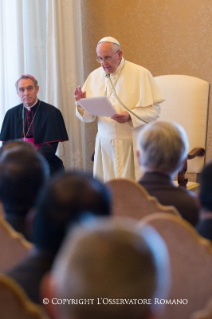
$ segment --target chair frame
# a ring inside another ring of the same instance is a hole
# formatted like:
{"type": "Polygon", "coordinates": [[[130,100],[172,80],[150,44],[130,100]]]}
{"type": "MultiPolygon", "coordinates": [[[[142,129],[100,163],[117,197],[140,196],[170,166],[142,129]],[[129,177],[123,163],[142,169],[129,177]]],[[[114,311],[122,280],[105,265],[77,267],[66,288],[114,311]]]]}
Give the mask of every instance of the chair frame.
{"type": "Polygon", "coordinates": [[[181,186],[187,188],[188,178],[185,178],[185,175],[187,171],[187,160],[189,160],[195,158],[197,156],[203,157],[205,154],[205,149],[203,148],[196,148],[198,147],[194,148],[188,153],[188,156],[181,171],[178,172],[178,182],[179,186],[181,186]]]}
{"type": "MultiPolygon", "coordinates": [[[[155,79],[165,98],[172,103],[173,96],[168,90],[165,85],[169,85],[167,79],[170,81],[170,85],[171,91],[173,87],[172,82],[172,78],[175,82],[176,80],[175,87],[178,82],[182,80],[186,82],[181,87],[182,93],[186,91],[184,90],[190,89],[190,82],[192,90],[200,88],[201,92],[201,103],[205,104],[207,100],[207,109],[203,108],[204,116],[208,119],[209,108],[210,88],[210,83],[200,78],[194,76],[182,74],[165,74],[163,75],[159,75],[155,77],[155,79]]],[[[192,145],[193,149],[189,152],[183,168],[178,174],[177,181],[178,179],[178,185],[182,187],[187,188],[188,178],[185,177],[187,170],[187,160],[193,159],[197,157],[204,157],[206,152],[205,150],[207,141],[208,120],[204,120],[205,121],[204,127],[205,131],[205,142],[198,145],[194,144],[192,145]]],[[[168,120],[175,121],[174,117],[170,113],[168,118],[165,113],[164,121],[168,120]]],[[[179,123],[186,129],[186,123],[182,113],[182,121],[180,118],[179,123]]],[[[189,91],[190,101],[194,96],[193,91],[189,91]]],[[[196,176],[196,181],[198,182],[200,172],[195,172],[196,176]]],[[[172,105],[176,108],[175,104],[172,105]]],[[[163,113],[162,115],[162,121],[163,119],[163,113]]],[[[191,171],[187,173],[192,173],[192,171],[191,171]]],[[[178,89],[178,94],[180,92],[178,89]]]]}

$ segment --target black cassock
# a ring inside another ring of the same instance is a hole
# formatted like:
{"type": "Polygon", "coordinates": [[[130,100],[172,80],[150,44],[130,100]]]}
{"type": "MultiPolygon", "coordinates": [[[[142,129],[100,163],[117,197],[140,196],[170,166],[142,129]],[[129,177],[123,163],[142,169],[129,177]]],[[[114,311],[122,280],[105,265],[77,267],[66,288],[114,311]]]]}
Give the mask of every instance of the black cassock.
{"type": "Polygon", "coordinates": [[[42,101],[38,100],[38,102],[31,108],[29,110],[24,107],[22,103],[8,110],[6,114],[3,122],[1,131],[0,136],[0,141],[5,142],[14,140],[18,139],[29,138],[34,138],[35,147],[38,147],[38,151],[45,157],[49,164],[51,173],[52,174],[56,171],[64,168],[63,163],[60,158],[55,155],[56,150],[59,142],[66,141],[68,140],[68,137],[63,117],[59,109],[53,106],[42,101]]]}

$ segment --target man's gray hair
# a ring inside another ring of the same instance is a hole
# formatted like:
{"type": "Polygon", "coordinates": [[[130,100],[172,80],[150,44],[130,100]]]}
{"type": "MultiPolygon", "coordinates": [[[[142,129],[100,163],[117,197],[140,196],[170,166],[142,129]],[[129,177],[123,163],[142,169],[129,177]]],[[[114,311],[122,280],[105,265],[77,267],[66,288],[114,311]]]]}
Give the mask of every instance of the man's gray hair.
{"type": "Polygon", "coordinates": [[[16,91],[18,91],[18,82],[22,79],[28,79],[28,78],[32,80],[34,84],[35,88],[36,87],[38,86],[38,82],[32,75],[26,74],[22,74],[24,75],[21,75],[17,81],[15,83],[16,91]]]}
{"type": "Polygon", "coordinates": [[[159,235],[149,225],[139,230],[136,222],[131,220],[119,219],[116,221],[104,218],[100,218],[77,227],[71,231],[53,266],[52,274],[55,285],[55,294],[59,299],[81,300],[81,303],[60,305],[60,310],[62,314],[61,318],[68,319],[72,318],[81,319],[118,319],[116,318],[129,319],[146,318],[149,312],[159,311],[153,306],[155,293],[157,293],[157,298],[162,298],[167,296],[167,289],[169,282],[169,265],[167,249],[165,244],[159,235]],[[129,300],[138,300],[134,303],[130,304],[129,300]],[[148,305],[144,300],[149,300],[148,305]],[[154,236],[155,242],[151,241],[154,236]],[[164,284],[162,286],[159,281],[164,284]]]}
{"type": "Polygon", "coordinates": [[[143,169],[147,168],[153,171],[159,171],[170,174],[175,174],[181,169],[183,161],[187,158],[188,149],[189,145],[187,135],[184,129],[179,124],[172,122],[167,122],[157,121],[146,125],[142,128],[138,136],[138,149],[140,153],[139,163],[143,169]]]}

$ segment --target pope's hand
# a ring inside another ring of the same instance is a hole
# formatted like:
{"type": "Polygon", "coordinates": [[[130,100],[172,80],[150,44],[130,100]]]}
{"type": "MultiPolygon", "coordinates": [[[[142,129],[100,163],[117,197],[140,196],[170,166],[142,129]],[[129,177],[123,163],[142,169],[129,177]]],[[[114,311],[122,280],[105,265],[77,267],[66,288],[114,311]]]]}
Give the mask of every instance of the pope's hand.
{"type": "Polygon", "coordinates": [[[75,89],[74,94],[75,101],[78,101],[82,98],[86,98],[86,92],[83,92],[81,88],[81,86],[79,86],[75,89]]]}
{"type": "Polygon", "coordinates": [[[111,118],[112,119],[118,122],[119,123],[125,123],[129,121],[130,121],[131,118],[129,113],[126,111],[123,112],[118,114],[113,115],[111,118]]]}

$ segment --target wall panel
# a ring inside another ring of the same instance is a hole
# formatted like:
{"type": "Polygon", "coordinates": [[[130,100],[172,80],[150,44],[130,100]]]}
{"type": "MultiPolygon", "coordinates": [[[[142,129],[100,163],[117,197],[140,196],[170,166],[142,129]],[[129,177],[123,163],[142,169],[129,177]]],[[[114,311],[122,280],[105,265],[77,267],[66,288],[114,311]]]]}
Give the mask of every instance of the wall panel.
{"type": "MultiPolygon", "coordinates": [[[[85,76],[99,65],[95,61],[96,54],[95,53],[96,44],[102,37],[112,35],[120,41],[124,57],[149,69],[154,76],[165,74],[185,74],[198,77],[212,83],[212,9],[211,0],[106,0],[81,0],[82,11],[83,49],[85,76]]],[[[207,148],[207,160],[212,159],[212,101],[209,108],[209,116],[207,148]]]]}

